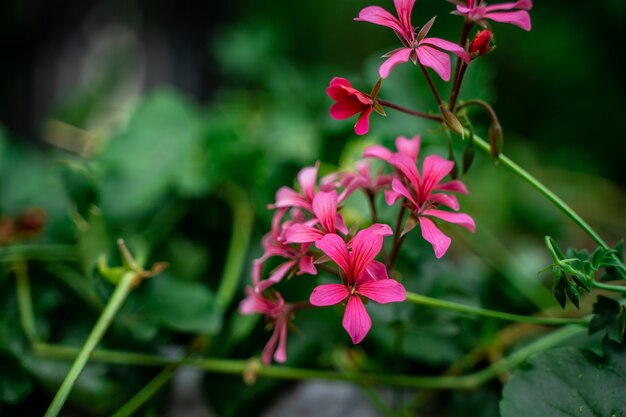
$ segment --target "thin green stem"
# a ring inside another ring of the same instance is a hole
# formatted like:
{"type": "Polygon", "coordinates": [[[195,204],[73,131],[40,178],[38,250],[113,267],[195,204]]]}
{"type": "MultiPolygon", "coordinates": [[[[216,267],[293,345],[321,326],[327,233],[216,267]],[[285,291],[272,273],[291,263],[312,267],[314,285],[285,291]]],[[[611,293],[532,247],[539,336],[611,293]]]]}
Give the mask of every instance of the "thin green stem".
{"type": "Polygon", "coordinates": [[[538,325],[555,326],[570,324],[576,324],[584,326],[589,325],[589,319],[583,318],[563,318],[541,317],[521,315],[514,314],[486,309],[478,307],[464,305],[448,301],[436,299],[418,294],[407,292],[406,297],[407,301],[416,304],[451,310],[463,313],[488,317],[505,320],[534,324],[538,325]]]}
{"type": "MultiPolygon", "coordinates": [[[[601,237],[568,205],[556,195],[529,173],[504,155],[501,154],[498,160],[500,164],[522,179],[542,194],[578,225],[584,231],[599,245],[606,250],[611,249],[601,237]]],[[[474,134],[474,142],[485,152],[490,153],[490,144],[474,134]]],[[[626,267],[622,261],[615,255],[613,255],[618,264],[617,268],[621,270],[622,275],[626,274],[626,267]]]]}
{"type": "Polygon", "coordinates": [[[30,344],[37,342],[39,340],[33,310],[31,290],[26,261],[22,259],[17,259],[13,261],[13,268],[16,280],[16,293],[18,301],[18,306],[21,326],[30,344]]]}
{"type": "Polygon", "coordinates": [[[245,191],[233,185],[229,185],[225,190],[225,199],[231,205],[233,212],[233,218],[231,238],[226,258],[222,279],[216,295],[216,307],[217,311],[222,312],[226,311],[230,305],[236,293],[245,263],[245,258],[248,248],[254,222],[254,213],[245,191]]]}
{"type": "MultiPolygon", "coordinates": [[[[316,370],[279,366],[262,366],[255,361],[207,358],[189,358],[175,359],[145,354],[105,350],[93,351],[92,361],[96,362],[125,365],[152,366],[186,365],[196,367],[209,372],[236,375],[251,373],[256,377],[262,377],[293,380],[303,380],[314,379],[355,382],[365,385],[383,385],[413,388],[457,389],[472,389],[521,363],[533,354],[550,348],[586,330],[580,326],[566,326],[551,333],[530,344],[509,356],[476,373],[462,376],[423,376],[395,374],[350,372],[346,373],[324,370],[316,370]]],[[[38,343],[33,346],[35,352],[42,357],[73,360],[79,352],[77,348],[49,345],[38,343]]]]}
{"type": "Polygon", "coordinates": [[[591,281],[591,285],[596,288],[620,293],[625,293],[626,295],[626,286],[615,285],[607,284],[596,281],[591,281]]]}
{"type": "Polygon", "coordinates": [[[130,417],[155,395],[159,392],[162,387],[170,380],[176,370],[180,366],[177,364],[173,364],[167,366],[136,394],[117,411],[111,417],[130,417]]]}
{"type": "Polygon", "coordinates": [[[112,321],[130,292],[137,278],[137,272],[126,272],[121,279],[86,341],[76,357],[74,362],[47,411],[44,417],[56,417],[60,412],[75,383],[100,340],[101,340],[112,321]]]}

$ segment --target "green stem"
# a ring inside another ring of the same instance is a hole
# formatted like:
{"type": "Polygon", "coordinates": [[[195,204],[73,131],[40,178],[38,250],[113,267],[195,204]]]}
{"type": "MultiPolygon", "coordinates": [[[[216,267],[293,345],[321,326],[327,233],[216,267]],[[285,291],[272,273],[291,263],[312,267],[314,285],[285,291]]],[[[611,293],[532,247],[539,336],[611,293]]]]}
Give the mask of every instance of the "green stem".
{"type": "Polygon", "coordinates": [[[248,248],[254,222],[254,212],[245,192],[239,188],[231,185],[226,187],[224,199],[231,205],[233,212],[233,220],[231,238],[225,263],[222,279],[216,295],[216,307],[217,311],[222,312],[226,311],[230,305],[237,291],[240,279],[245,263],[245,258],[248,248]]]}
{"type": "Polygon", "coordinates": [[[419,62],[419,66],[423,73],[431,91],[437,102],[438,107],[442,110],[443,103],[442,105],[442,100],[426,68],[420,63],[419,62]]]}
{"type": "Polygon", "coordinates": [[[130,292],[137,278],[137,272],[126,272],[121,279],[86,341],[77,356],[71,368],[54,398],[44,417],[56,417],[60,412],[72,389],[74,384],[80,375],[89,358],[93,353],[97,345],[102,338],[117,313],[130,292]]]}
{"type": "MultiPolygon", "coordinates": [[[[526,182],[542,194],[578,225],[583,230],[599,245],[606,250],[611,249],[601,237],[569,206],[555,194],[530,174],[506,156],[501,154],[498,160],[502,165],[526,182]]],[[[490,144],[474,134],[474,142],[484,151],[490,154],[490,144]]],[[[626,274],[626,267],[622,261],[615,255],[613,255],[618,264],[618,268],[621,270],[623,275],[626,274]]]]}
{"type": "Polygon", "coordinates": [[[16,279],[16,289],[21,326],[30,344],[37,342],[39,340],[33,310],[31,290],[30,285],[27,268],[27,263],[22,259],[16,259],[13,263],[13,268],[16,279]]]}
{"type": "Polygon", "coordinates": [[[591,284],[594,288],[602,289],[614,292],[622,293],[626,293],[626,286],[615,285],[607,284],[596,281],[592,281],[591,284]]]}
{"type": "Polygon", "coordinates": [[[117,411],[111,417],[129,417],[131,416],[157,393],[171,378],[178,367],[178,364],[173,364],[166,367],[136,394],[117,411]]]}
{"type": "Polygon", "coordinates": [[[528,323],[537,325],[556,326],[570,324],[576,324],[585,326],[589,324],[589,320],[584,318],[563,318],[541,317],[520,315],[497,311],[476,307],[464,305],[448,301],[441,300],[413,293],[407,292],[406,297],[407,301],[412,303],[451,310],[463,313],[495,318],[497,319],[528,323]]]}
{"type": "MultiPolygon", "coordinates": [[[[93,351],[92,361],[113,364],[152,366],[187,365],[199,368],[208,372],[237,375],[241,375],[254,369],[254,376],[292,380],[303,380],[314,379],[355,382],[365,385],[383,385],[413,388],[459,389],[471,389],[512,368],[526,360],[530,355],[550,348],[565,341],[571,337],[586,330],[579,326],[566,326],[551,333],[530,344],[507,357],[478,372],[462,376],[423,376],[376,373],[343,373],[334,371],[305,369],[281,366],[261,366],[246,360],[239,360],[204,358],[194,358],[174,359],[145,354],[104,350],[93,351]]],[[[66,359],[76,358],[79,349],[38,343],[33,346],[36,354],[49,358],[66,359]]]]}

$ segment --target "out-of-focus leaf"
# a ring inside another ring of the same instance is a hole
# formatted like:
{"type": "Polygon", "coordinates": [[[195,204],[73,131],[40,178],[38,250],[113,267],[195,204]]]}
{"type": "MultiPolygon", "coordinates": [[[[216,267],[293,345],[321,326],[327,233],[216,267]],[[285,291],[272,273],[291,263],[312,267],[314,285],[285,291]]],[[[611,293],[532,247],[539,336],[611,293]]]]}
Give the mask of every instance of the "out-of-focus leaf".
{"type": "Polygon", "coordinates": [[[170,329],[186,332],[192,332],[206,334],[212,334],[220,329],[221,323],[221,317],[216,315],[214,311],[214,294],[207,286],[197,282],[191,282],[175,279],[170,273],[164,273],[146,282],[146,291],[144,295],[143,312],[148,318],[170,329]]]}
{"type": "Polygon", "coordinates": [[[86,218],[82,218],[78,213],[74,213],[74,222],[76,227],[77,239],[77,246],[83,270],[86,276],[91,276],[92,271],[98,262],[100,258],[109,256],[111,242],[105,221],[101,210],[95,206],[91,206],[88,210],[86,218]]]}
{"type": "Polygon", "coordinates": [[[61,174],[67,195],[74,206],[76,211],[84,218],[88,217],[90,208],[94,205],[98,205],[99,191],[96,179],[93,173],[85,165],[76,163],[68,163],[63,166],[61,174]]]}
{"type": "Polygon", "coordinates": [[[603,329],[607,329],[607,337],[611,340],[620,343],[623,341],[626,324],[626,308],[616,300],[600,295],[597,301],[593,306],[593,311],[594,315],[589,326],[589,333],[592,334],[603,329]]]}
{"type": "Polygon", "coordinates": [[[526,367],[515,372],[503,390],[503,398],[500,404],[501,417],[546,417],[562,417],[579,416],[584,417],[607,416],[626,416],[626,401],[624,401],[624,388],[626,384],[626,348],[612,343],[607,350],[605,343],[605,357],[600,357],[590,351],[572,348],[562,348],[542,352],[530,359],[526,367]]]}
{"type": "Polygon", "coordinates": [[[18,402],[32,391],[32,382],[17,360],[13,358],[0,354],[0,368],[3,372],[0,372],[0,402],[4,402],[13,404],[18,402]]]}
{"type": "Polygon", "coordinates": [[[102,208],[107,215],[117,219],[132,219],[148,213],[166,194],[168,187],[176,183],[183,164],[197,142],[201,139],[199,118],[195,106],[181,95],[171,90],[159,90],[146,97],[134,113],[126,132],[112,139],[100,157],[106,174],[102,184],[102,208]]]}

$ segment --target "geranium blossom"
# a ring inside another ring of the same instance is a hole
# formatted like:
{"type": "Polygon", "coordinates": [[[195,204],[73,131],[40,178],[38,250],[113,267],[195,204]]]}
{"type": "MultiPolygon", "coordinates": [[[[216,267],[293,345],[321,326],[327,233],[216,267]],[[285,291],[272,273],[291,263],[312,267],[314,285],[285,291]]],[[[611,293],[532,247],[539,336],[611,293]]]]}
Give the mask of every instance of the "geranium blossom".
{"type": "Polygon", "coordinates": [[[311,304],[317,306],[328,306],[337,304],[348,298],[342,324],[344,328],[348,333],[355,344],[360,343],[368,333],[372,324],[361,297],[367,298],[382,304],[392,302],[400,302],[405,300],[406,292],[404,288],[399,282],[388,278],[385,266],[374,260],[382,248],[383,238],[392,234],[392,229],[388,225],[376,224],[359,232],[347,245],[341,237],[335,234],[327,234],[315,245],[338,265],[344,278],[344,284],[325,284],[317,286],[313,291],[310,297],[311,304]]]}
{"type": "Polygon", "coordinates": [[[457,224],[473,232],[475,231],[475,222],[468,214],[445,211],[438,208],[441,204],[455,211],[459,211],[459,203],[455,196],[443,192],[454,192],[467,194],[467,189],[459,179],[439,184],[453,169],[454,163],[437,155],[429,155],[424,160],[421,176],[413,160],[403,153],[395,153],[389,159],[389,163],[398,169],[402,174],[402,180],[394,178],[392,182],[392,189],[385,192],[386,201],[390,205],[394,204],[398,199],[403,198],[410,205],[412,215],[418,222],[421,229],[423,238],[432,245],[437,258],[442,257],[449,248],[451,241],[435,224],[432,219],[436,218],[451,223],[457,224]]]}
{"type": "Polygon", "coordinates": [[[452,0],[452,3],[456,4],[456,10],[451,13],[463,16],[468,20],[479,24],[484,27],[486,27],[485,19],[489,19],[497,22],[513,24],[527,31],[531,31],[531,20],[528,12],[532,7],[532,0],[522,0],[515,2],[496,4],[489,6],[482,0],[466,0],[465,2],[452,0]]]}
{"type": "Polygon", "coordinates": [[[292,313],[290,305],[285,303],[280,293],[275,292],[272,299],[270,299],[254,291],[250,287],[246,287],[246,297],[241,302],[239,308],[240,313],[245,315],[256,314],[262,314],[274,323],[274,328],[271,336],[264,348],[261,357],[262,361],[265,365],[269,365],[273,357],[276,362],[284,363],[287,358],[286,348],[287,328],[292,313]]]}
{"type": "Polygon", "coordinates": [[[444,80],[448,82],[451,73],[450,58],[445,51],[453,53],[469,64],[470,58],[467,52],[460,46],[452,42],[439,38],[426,37],[431,28],[435,18],[426,23],[417,35],[411,21],[411,12],[416,0],[394,0],[396,10],[398,18],[379,6],[370,6],[362,9],[355,20],[367,22],[388,27],[393,30],[403,43],[404,47],[392,51],[385,55],[388,59],[379,68],[380,78],[386,78],[395,66],[410,59],[415,64],[419,62],[423,66],[431,68],[444,80]]]}
{"type": "Polygon", "coordinates": [[[356,135],[365,135],[369,130],[369,119],[373,109],[375,101],[368,95],[360,91],[353,88],[348,80],[344,78],[336,77],[331,80],[327,93],[336,103],[332,105],[329,112],[332,117],[337,120],[341,120],[346,119],[360,112],[360,114],[354,127],[356,135]]]}
{"type": "MultiPolygon", "coordinates": [[[[395,142],[396,148],[398,153],[402,153],[410,158],[415,162],[417,161],[421,144],[421,135],[417,135],[410,139],[403,136],[397,137],[395,142]]],[[[380,159],[389,162],[389,160],[394,153],[385,147],[380,145],[373,145],[366,148],[363,156],[367,157],[380,159]]]]}
{"type": "Polygon", "coordinates": [[[336,191],[326,192],[320,191],[315,196],[312,203],[312,211],[316,218],[311,221],[292,224],[285,230],[285,239],[286,243],[309,243],[314,242],[322,238],[325,234],[340,231],[345,234],[349,233],[342,217],[338,212],[338,207],[339,201],[336,191]]]}

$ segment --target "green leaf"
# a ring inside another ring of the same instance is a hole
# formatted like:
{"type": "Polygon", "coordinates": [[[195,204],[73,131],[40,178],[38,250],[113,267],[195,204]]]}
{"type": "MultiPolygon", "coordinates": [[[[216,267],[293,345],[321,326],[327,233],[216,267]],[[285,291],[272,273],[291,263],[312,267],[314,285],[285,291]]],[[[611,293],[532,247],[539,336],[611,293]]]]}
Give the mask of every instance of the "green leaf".
{"type": "Polygon", "coordinates": [[[567,417],[626,416],[626,403],[624,399],[624,388],[626,384],[626,355],[623,346],[619,349],[607,350],[604,358],[598,356],[590,351],[573,348],[561,348],[543,352],[530,359],[526,367],[515,372],[504,388],[500,409],[502,417],[567,417]]]}
{"type": "Polygon", "coordinates": [[[200,120],[196,107],[180,94],[169,90],[160,90],[149,95],[138,107],[132,117],[126,132],[112,139],[100,157],[105,173],[102,185],[102,207],[107,216],[119,219],[136,218],[149,213],[165,196],[169,187],[182,182],[188,184],[190,179],[179,180],[180,172],[186,177],[188,173],[182,166],[187,156],[191,155],[195,146],[202,137],[200,129],[200,120]]]}
{"type": "Polygon", "coordinates": [[[100,209],[95,206],[90,206],[87,212],[87,218],[82,218],[76,211],[73,217],[76,228],[77,240],[77,247],[82,267],[86,276],[91,276],[93,269],[102,257],[106,258],[110,253],[110,239],[106,224],[100,209]]]}
{"type": "Polygon", "coordinates": [[[14,404],[18,402],[32,391],[32,382],[28,375],[19,364],[19,361],[14,358],[0,354],[0,368],[2,371],[0,374],[0,403],[3,402],[14,404]]]}
{"type": "Polygon", "coordinates": [[[562,274],[561,270],[555,266],[553,269],[553,274],[554,282],[552,291],[555,298],[561,307],[565,309],[566,301],[566,278],[562,274]]]}
{"type": "Polygon", "coordinates": [[[175,279],[172,275],[165,272],[154,278],[149,280],[143,285],[147,286],[143,301],[143,314],[152,320],[174,330],[206,334],[213,334],[221,328],[221,317],[216,315],[214,307],[214,294],[207,286],[197,282],[192,282],[175,279]]]}
{"type": "Polygon", "coordinates": [[[597,301],[593,306],[593,311],[594,315],[590,323],[589,329],[589,333],[592,334],[606,328],[608,338],[619,343],[623,342],[624,334],[626,327],[626,308],[616,300],[600,295],[597,301]]]}

